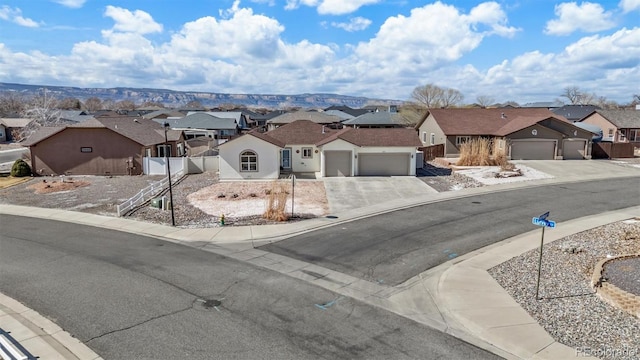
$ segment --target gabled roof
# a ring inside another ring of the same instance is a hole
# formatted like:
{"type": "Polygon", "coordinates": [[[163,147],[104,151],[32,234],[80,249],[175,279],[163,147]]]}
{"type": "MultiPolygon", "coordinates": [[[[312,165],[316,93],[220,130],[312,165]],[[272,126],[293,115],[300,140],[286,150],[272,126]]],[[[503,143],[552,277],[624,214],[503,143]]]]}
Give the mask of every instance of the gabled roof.
{"type": "Polygon", "coordinates": [[[331,109],[333,110],[325,110],[324,113],[328,115],[336,116],[344,120],[352,119],[356,117],[348,113],[339,110],[335,110],[331,109]]]}
{"type": "Polygon", "coordinates": [[[308,120],[298,120],[279,127],[266,133],[269,136],[288,145],[295,145],[314,144],[328,137],[336,131],[325,126],[308,120]]]}
{"type": "Polygon", "coordinates": [[[372,111],[365,109],[354,109],[348,106],[343,105],[339,106],[334,105],[329,107],[325,109],[325,113],[326,111],[335,110],[340,111],[351,115],[355,117],[356,117],[372,111]]]}
{"type": "Polygon", "coordinates": [[[285,124],[300,120],[308,120],[320,124],[324,124],[339,123],[342,119],[336,116],[326,114],[313,111],[296,111],[298,112],[286,113],[278,116],[271,119],[266,122],[272,124],[285,124]]]}
{"type": "MultiPolygon", "coordinates": [[[[53,128],[47,127],[43,127],[39,129],[26,140],[23,145],[28,146],[34,145],[68,128],[106,128],[111,130],[144,146],[159,144],[164,142],[164,128],[159,124],[151,120],[139,118],[141,119],[126,117],[99,117],[64,127],[57,127],[53,128]]],[[[173,141],[178,140],[183,132],[170,129],[167,133],[168,140],[173,141]]]]}
{"type": "Polygon", "coordinates": [[[186,115],[185,114],[176,110],[168,109],[160,109],[162,110],[157,110],[143,115],[143,118],[148,119],[153,119],[159,116],[165,115],[168,117],[183,117],[186,115]]]}
{"type": "Polygon", "coordinates": [[[556,119],[552,117],[542,118],[535,116],[519,116],[505,124],[505,125],[490,135],[505,136],[534,125],[544,120],[548,119],[556,119]]]}
{"type": "Polygon", "coordinates": [[[287,145],[283,142],[270,136],[266,133],[261,133],[255,129],[251,131],[240,136],[236,137],[217,146],[218,147],[222,147],[239,140],[240,139],[246,139],[246,137],[251,136],[272,144],[278,147],[283,148],[287,145]]]}
{"type": "Polygon", "coordinates": [[[228,112],[220,111],[200,111],[198,112],[189,112],[188,111],[187,116],[200,113],[211,115],[219,118],[234,119],[239,123],[240,123],[243,114],[239,111],[232,111],[228,112]]]}
{"type": "Polygon", "coordinates": [[[403,125],[403,120],[401,115],[396,112],[381,111],[379,112],[375,112],[367,113],[352,119],[344,121],[343,124],[348,125],[403,125]]]}
{"type": "Polygon", "coordinates": [[[552,111],[554,114],[559,115],[571,121],[579,121],[592,113],[600,107],[593,105],[565,105],[552,111]]]}
{"type": "Polygon", "coordinates": [[[409,128],[345,128],[315,144],[319,146],[326,144],[339,139],[343,140],[357,146],[362,146],[401,147],[418,147],[422,146],[416,130],[409,128]]]}
{"type": "Polygon", "coordinates": [[[525,128],[531,125],[531,121],[541,121],[551,117],[566,122],[567,120],[545,108],[520,108],[488,109],[462,108],[457,108],[453,109],[430,109],[416,126],[417,130],[431,114],[438,125],[445,135],[498,135],[509,129],[514,129],[512,132],[525,128]],[[510,127],[505,128],[506,124],[514,121],[510,127]]]}
{"type": "Polygon", "coordinates": [[[26,126],[33,120],[29,118],[0,118],[0,124],[4,125],[5,127],[14,128],[21,128],[26,126]]]}
{"type": "Polygon", "coordinates": [[[640,128],[640,110],[596,110],[595,112],[599,114],[610,122],[614,125],[619,128],[640,128]]]}
{"type": "Polygon", "coordinates": [[[169,124],[171,128],[182,129],[198,129],[221,130],[232,130],[238,127],[237,121],[233,118],[220,118],[204,112],[196,112],[179,119],[154,119],[157,123],[164,124],[165,122],[169,124]]]}

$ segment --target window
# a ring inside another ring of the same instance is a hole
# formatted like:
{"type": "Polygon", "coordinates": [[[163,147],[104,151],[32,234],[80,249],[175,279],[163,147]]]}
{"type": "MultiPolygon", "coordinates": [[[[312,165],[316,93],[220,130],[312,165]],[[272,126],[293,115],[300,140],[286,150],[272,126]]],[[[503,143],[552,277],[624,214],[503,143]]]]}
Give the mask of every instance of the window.
{"type": "Polygon", "coordinates": [[[302,148],[302,157],[303,159],[307,159],[312,158],[313,150],[312,148],[302,148]]]}
{"type": "Polygon", "coordinates": [[[158,145],[157,148],[157,156],[160,157],[171,157],[171,147],[168,145],[158,145]]]}
{"type": "Polygon", "coordinates": [[[613,128],[609,128],[608,131],[608,137],[611,138],[614,136],[614,130],[613,128]]]}
{"type": "Polygon", "coordinates": [[[92,151],[92,147],[81,147],[80,150],[83,153],[91,153],[92,151]]]}
{"type": "Polygon", "coordinates": [[[626,142],[626,129],[621,129],[619,132],[619,141],[622,142],[626,142]]]}
{"type": "Polygon", "coordinates": [[[471,136],[456,136],[456,145],[460,145],[468,142],[471,140],[471,136]]]}
{"type": "Polygon", "coordinates": [[[152,155],[151,148],[146,148],[145,151],[145,157],[151,157],[152,155]]]}
{"type": "Polygon", "coordinates": [[[629,141],[634,142],[640,142],[640,129],[631,129],[629,135],[629,141]]]}
{"type": "Polygon", "coordinates": [[[431,133],[430,138],[430,145],[435,145],[435,134],[433,133],[431,133]]]}
{"type": "Polygon", "coordinates": [[[258,171],[257,155],[254,151],[249,150],[243,151],[240,155],[240,172],[254,172],[258,171]]]}
{"type": "Polygon", "coordinates": [[[424,143],[428,142],[427,141],[427,133],[425,132],[423,132],[422,141],[424,143]]]}

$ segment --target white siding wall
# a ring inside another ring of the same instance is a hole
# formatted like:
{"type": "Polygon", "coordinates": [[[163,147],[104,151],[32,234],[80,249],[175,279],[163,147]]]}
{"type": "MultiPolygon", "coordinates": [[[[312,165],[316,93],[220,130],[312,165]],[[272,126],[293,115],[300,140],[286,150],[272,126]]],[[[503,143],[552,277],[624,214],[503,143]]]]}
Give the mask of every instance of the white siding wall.
{"type": "Polygon", "coordinates": [[[279,175],[279,147],[250,135],[246,135],[226,143],[219,147],[220,165],[219,176],[220,180],[262,179],[277,179],[279,175]],[[252,172],[240,172],[240,154],[246,150],[251,150],[257,153],[258,157],[258,171],[252,172]]]}
{"type": "Polygon", "coordinates": [[[287,147],[291,149],[291,161],[292,171],[297,172],[320,172],[321,161],[321,157],[319,151],[315,153],[318,148],[312,145],[287,145],[287,147]],[[303,152],[303,148],[312,148],[312,158],[302,158],[303,152]]]}
{"type": "Polygon", "coordinates": [[[431,114],[427,118],[419,128],[419,135],[420,139],[424,146],[428,146],[442,144],[446,144],[446,136],[437,124],[435,120],[431,114]],[[431,134],[434,134],[435,139],[434,144],[431,144],[431,134]]]}

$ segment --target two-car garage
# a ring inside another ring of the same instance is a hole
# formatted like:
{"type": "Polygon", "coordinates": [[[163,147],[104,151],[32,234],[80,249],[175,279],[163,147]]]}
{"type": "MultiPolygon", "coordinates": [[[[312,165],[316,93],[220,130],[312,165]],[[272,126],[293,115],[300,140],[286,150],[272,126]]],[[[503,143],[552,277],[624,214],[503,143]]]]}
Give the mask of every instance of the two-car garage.
{"type": "Polygon", "coordinates": [[[358,176],[405,176],[412,175],[411,170],[411,153],[407,152],[381,153],[358,153],[354,155],[352,151],[324,151],[325,164],[325,176],[329,177],[350,176],[354,175],[358,176]],[[355,162],[356,167],[355,175],[352,171],[352,158],[355,162]]]}

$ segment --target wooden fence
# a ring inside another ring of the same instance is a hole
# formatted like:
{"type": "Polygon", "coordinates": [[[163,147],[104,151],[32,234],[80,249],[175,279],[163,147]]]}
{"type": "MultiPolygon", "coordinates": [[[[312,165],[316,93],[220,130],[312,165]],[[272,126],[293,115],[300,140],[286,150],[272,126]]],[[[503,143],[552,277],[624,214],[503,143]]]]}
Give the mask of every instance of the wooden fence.
{"type": "Polygon", "coordinates": [[[444,157],[444,144],[437,144],[439,145],[435,145],[424,147],[420,147],[419,146],[418,151],[422,151],[424,155],[424,162],[433,160],[438,157],[444,157]]]}
{"type": "Polygon", "coordinates": [[[634,143],[620,143],[600,142],[597,143],[593,143],[592,152],[592,158],[597,159],[625,158],[634,158],[634,143]]]}

